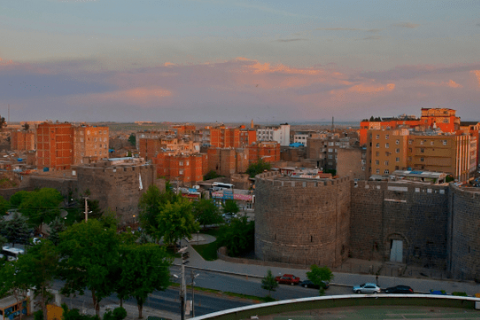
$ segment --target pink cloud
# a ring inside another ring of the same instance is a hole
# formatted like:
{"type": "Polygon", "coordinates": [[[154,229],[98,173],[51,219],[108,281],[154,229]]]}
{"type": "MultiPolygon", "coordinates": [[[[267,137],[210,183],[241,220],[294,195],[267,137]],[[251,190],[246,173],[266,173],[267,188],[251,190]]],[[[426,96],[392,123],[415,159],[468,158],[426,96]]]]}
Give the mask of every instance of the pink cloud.
{"type": "Polygon", "coordinates": [[[134,104],[145,105],[149,105],[157,103],[163,100],[163,98],[172,96],[172,92],[164,89],[160,87],[137,87],[135,88],[115,91],[103,93],[95,94],[91,95],[91,98],[104,101],[110,101],[129,102],[134,104]]]}
{"type": "Polygon", "coordinates": [[[479,87],[480,85],[480,70],[472,70],[471,72],[476,76],[478,83],[479,87]]]}

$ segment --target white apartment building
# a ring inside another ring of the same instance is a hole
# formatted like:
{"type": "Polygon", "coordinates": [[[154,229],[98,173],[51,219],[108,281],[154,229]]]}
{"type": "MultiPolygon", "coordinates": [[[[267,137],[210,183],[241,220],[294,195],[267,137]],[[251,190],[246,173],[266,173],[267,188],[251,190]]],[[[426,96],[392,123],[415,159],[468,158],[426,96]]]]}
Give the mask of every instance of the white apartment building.
{"type": "Polygon", "coordinates": [[[290,125],[287,123],[276,126],[268,126],[261,128],[257,129],[256,136],[257,134],[257,141],[274,141],[278,142],[282,146],[290,146],[290,125]]]}

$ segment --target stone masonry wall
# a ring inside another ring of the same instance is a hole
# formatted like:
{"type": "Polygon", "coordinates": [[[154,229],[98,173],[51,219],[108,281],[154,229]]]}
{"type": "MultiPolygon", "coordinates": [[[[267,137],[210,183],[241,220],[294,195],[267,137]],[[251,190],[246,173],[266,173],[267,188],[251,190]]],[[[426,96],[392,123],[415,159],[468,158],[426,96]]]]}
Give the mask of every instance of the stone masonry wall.
{"type": "Polygon", "coordinates": [[[425,267],[445,268],[447,257],[448,201],[448,186],[423,185],[408,183],[360,181],[352,182],[351,213],[351,256],[355,258],[389,261],[392,240],[403,240],[403,263],[425,267]]]}
{"type": "Polygon", "coordinates": [[[305,179],[292,180],[276,179],[277,174],[272,171],[256,176],[256,209],[255,252],[258,258],[269,261],[306,265],[314,264],[332,267],[339,266],[347,257],[349,249],[350,217],[350,186],[348,178],[325,181],[317,181],[305,179]]]}
{"type": "MultiPolygon", "coordinates": [[[[120,166],[79,166],[77,170],[78,178],[78,189],[80,194],[84,194],[87,189],[89,189],[91,199],[99,200],[100,207],[104,210],[108,208],[115,211],[120,224],[129,224],[138,221],[138,203],[141,196],[148,188],[151,184],[158,184],[158,181],[164,181],[155,177],[155,166],[151,164],[138,164],[140,165],[120,166]],[[140,178],[141,176],[142,186],[140,190],[140,178]]],[[[158,186],[162,191],[162,185],[158,186]]]]}
{"type": "Polygon", "coordinates": [[[450,241],[449,252],[450,250],[449,271],[454,278],[469,280],[475,279],[480,282],[480,192],[472,188],[468,189],[455,187],[452,183],[451,188],[451,195],[450,208],[452,213],[451,218],[451,224],[449,229],[450,241]]]}

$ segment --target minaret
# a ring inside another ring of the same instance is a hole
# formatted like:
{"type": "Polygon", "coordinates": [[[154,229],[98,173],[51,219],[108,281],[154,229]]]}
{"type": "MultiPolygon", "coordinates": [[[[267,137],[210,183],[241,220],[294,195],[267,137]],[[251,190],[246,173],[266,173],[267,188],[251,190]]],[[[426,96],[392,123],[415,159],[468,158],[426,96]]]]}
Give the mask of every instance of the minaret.
{"type": "Polygon", "coordinates": [[[255,128],[254,127],[254,123],[252,118],[251,123],[251,129],[255,128]]]}

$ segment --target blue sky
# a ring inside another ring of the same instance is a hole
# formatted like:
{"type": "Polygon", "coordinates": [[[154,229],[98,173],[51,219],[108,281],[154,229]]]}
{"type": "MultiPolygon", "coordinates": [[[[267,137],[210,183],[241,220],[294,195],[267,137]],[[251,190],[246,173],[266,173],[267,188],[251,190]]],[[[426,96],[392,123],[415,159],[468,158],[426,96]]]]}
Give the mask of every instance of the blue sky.
{"type": "Polygon", "coordinates": [[[79,121],[111,120],[116,121],[143,120],[168,121],[243,121],[253,118],[261,121],[308,120],[334,117],[345,120],[355,120],[372,115],[419,114],[421,107],[448,107],[456,109],[462,118],[479,119],[480,75],[480,1],[301,1],[206,1],[44,0],[5,1],[0,1],[0,113],[5,114],[6,105],[12,105],[12,121],[53,119],[79,121]]]}

